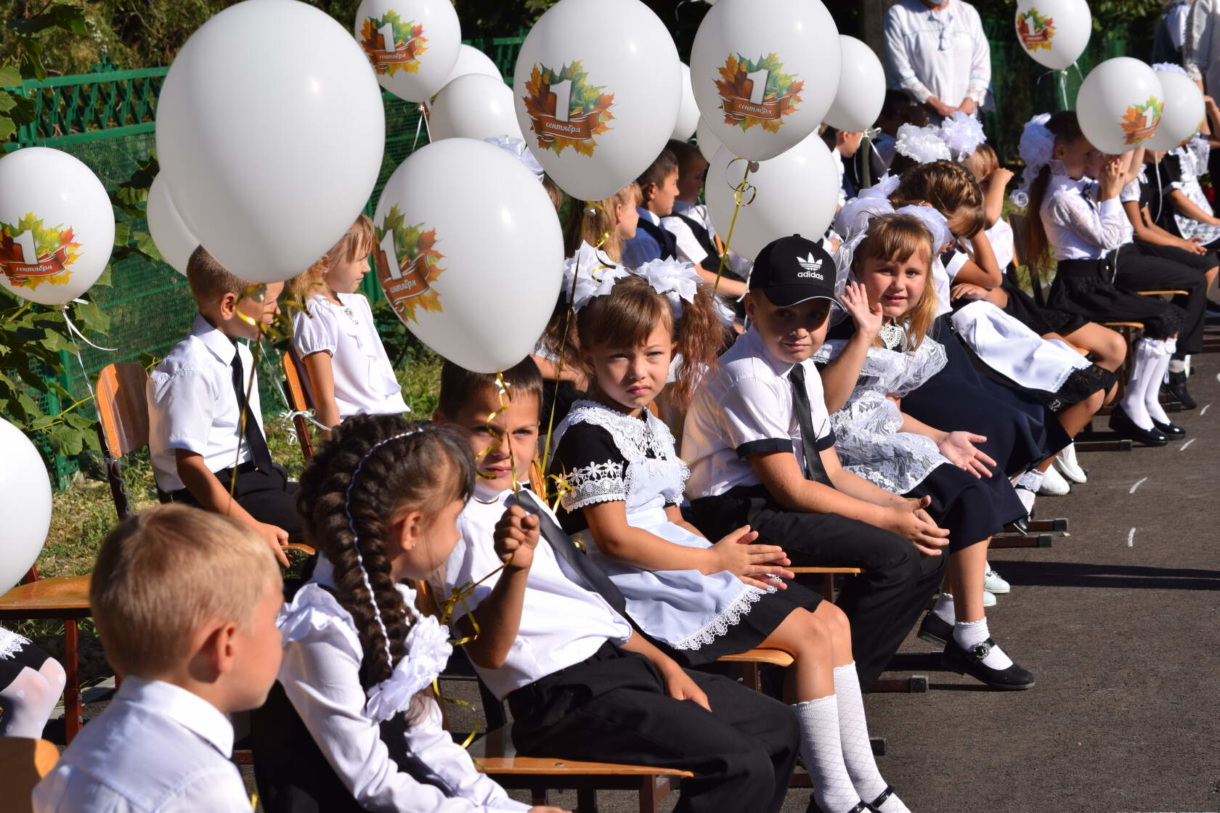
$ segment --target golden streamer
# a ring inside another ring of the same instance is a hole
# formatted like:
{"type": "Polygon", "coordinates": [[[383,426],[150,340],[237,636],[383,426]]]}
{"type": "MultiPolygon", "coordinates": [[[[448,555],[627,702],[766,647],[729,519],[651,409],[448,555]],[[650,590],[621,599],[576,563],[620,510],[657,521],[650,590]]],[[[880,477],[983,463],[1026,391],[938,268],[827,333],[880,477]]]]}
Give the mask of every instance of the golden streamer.
{"type": "MultiPolygon", "coordinates": [[[[515,457],[511,440],[498,430],[494,425],[494,421],[511,407],[511,395],[508,384],[504,380],[502,372],[496,372],[496,379],[497,394],[500,406],[488,415],[486,427],[493,440],[490,445],[475,455],[476,462],[501,445],[507,446],[512,479],[512,488],[515,497],[519,492],[519,485],[516,472],[515,457]]],[[[480,472],[477,476],[489,479],[491,477],[480,472]]]]}
{"type": "MultiPolygon", "coordinates": [[[[741,208],[752,204],[757,194],[757,189],[748,183],[748,178],[751,172],[758,170],[758,163],[754,161],[747,161],[742,180],[734,186],[734,196],[735,204],[733,213],[725,240],[712,292],[714,296],[717,292],[720,280],[727,265],[732,238],[741,208]],[[748,202],[744,200],[747,191],[751,194],[748,202]]],[[[729,168],[738,161],[747,160],[740,158],[736,158],[728,164],[729,168]]],[[[726,168],[726,182],[727,178],[727,166],[726,168]]]]}

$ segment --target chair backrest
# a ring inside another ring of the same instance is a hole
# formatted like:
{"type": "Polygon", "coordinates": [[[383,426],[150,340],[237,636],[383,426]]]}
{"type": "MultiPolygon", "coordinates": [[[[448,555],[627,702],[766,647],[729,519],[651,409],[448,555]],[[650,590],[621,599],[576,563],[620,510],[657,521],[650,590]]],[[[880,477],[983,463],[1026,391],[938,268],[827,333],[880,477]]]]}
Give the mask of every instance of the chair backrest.
{"type": "Polygon", "coordinates": [[[97,405],[103,439],[109,456],[117,460],[130,452],[148,446],[149,418],[146,391],[148,377],[144,368],[136,362],[122,362],[108,365],[100,372],[96,389],[97,405]]]}
{"type": "Polygon", "coordinates": [[[47,740],[12,737],[2,737],[0,741],[0,787],[6,800],[4,809],[13,813],[32,811],[31,793],[38,782],[52,770],[59,758],[59,752],[56,746],[47,740]]]}
{"type": "MultiPolygon", "coordinates": [[[[307,372],[302,369],[303,365],[292,351],[288,350],[283,355],[282,361],[290,409],[294,412],[304,412],[313,408],[312,391],[309,385],[307,372]]],[[[308,421],[298,415],[292,420],[304,458],[307,462],[313,455],[314,449],[308,421]]]]}

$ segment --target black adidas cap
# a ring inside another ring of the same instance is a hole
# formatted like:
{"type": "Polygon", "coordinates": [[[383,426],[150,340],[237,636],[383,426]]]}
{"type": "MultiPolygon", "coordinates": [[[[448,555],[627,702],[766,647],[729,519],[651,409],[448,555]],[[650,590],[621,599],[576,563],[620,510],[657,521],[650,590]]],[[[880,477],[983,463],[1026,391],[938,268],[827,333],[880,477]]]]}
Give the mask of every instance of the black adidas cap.
{"type": "Polygon", "coordinates": [[[748,285],[750,291],[761,291],[774,306],[787,307],[812,299],[821,298],[837,302],[835,294],[837,272],[835,262],[819,244],[797,235],[776,239],[764,247],[756,257],[748,285]]]}

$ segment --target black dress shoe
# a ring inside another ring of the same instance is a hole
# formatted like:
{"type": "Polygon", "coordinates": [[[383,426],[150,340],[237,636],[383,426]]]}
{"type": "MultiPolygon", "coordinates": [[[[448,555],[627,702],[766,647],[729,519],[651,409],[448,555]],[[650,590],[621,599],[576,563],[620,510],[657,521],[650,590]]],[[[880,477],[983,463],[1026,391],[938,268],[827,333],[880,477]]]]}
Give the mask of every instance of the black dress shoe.
{"type": "Polygon", "coordinates": [[[1182,404],[1183,408],[1190,411],[1197,407],[1197,403],[1190,395],[1187,388],[1186,373],[1182,372],[1169,372],[1167,383],[1162,384],[1161,390],[1166,392],[1182,404]]]}
{"type": "Polygon", "coordinates": [[[989,667],[982,662],[996,645],[995,641],[991,638],[966,650],[961,647],[951,638],[947,644],[942,657],[942,665],[947,668],[960,674],[968,674],[992,688],[1003,690],[1021,690],[1032,688],[1035,684],[1033,675],[1015,663],[1002,670],[989,667]]]}
{"type": "MultiPolygon", "coordinates": [[[[867,803],[862,801],[848,811],[844,813],[867,813],[875,809],[867,803]]],[[[811,798],[807,809],[808,813],[825,813],[815,800],[811,798]]]]}
{"type": "Polygon", "coordinates": [[[953,625],[947,622],[934,612],[930,611],[925,614],[917,634],[921,639],[944,647],[952,637],[953,625]]]}
{"type": "Polygon", "coordinates": [[[1135,424],[1133,420],[1126,414],[1121,405],[1115,405],[1109,420],[1109,428],[1121,436],[1141,443],[1148,446],[1165,446],[1168,442],[1168,437],[1157,428],[1144,429],[1135,424]]]}
{"type": "Polygon", "coordinates": [[[1163,423],[1153,418],[1153,423],[1155,428],[1172,440],[1177,439],[1181,439],[1187,434],[1185,429],[1172,423],[1163,423]]]}

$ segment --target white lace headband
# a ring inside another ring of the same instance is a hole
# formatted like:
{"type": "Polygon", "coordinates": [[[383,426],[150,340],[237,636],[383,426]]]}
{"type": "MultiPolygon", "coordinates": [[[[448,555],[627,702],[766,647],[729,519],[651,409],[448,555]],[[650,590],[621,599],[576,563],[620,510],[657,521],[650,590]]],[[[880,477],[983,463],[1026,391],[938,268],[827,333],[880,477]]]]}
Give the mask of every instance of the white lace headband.
{"type": "Polygon", "coordinates": [[[1034,116],[1024,127],[1019,144],[1019,154],[1025,165],[1022,175],[1020,186],[1010,194],[1010,201],[1019,208],[1025,208],[1029,203],[1029,189],[1042,168],[1057,162],[1052,156],[1055,142],[1054,134],[1045,126],[1051,115],[1043,113],[1034,116]]]}

